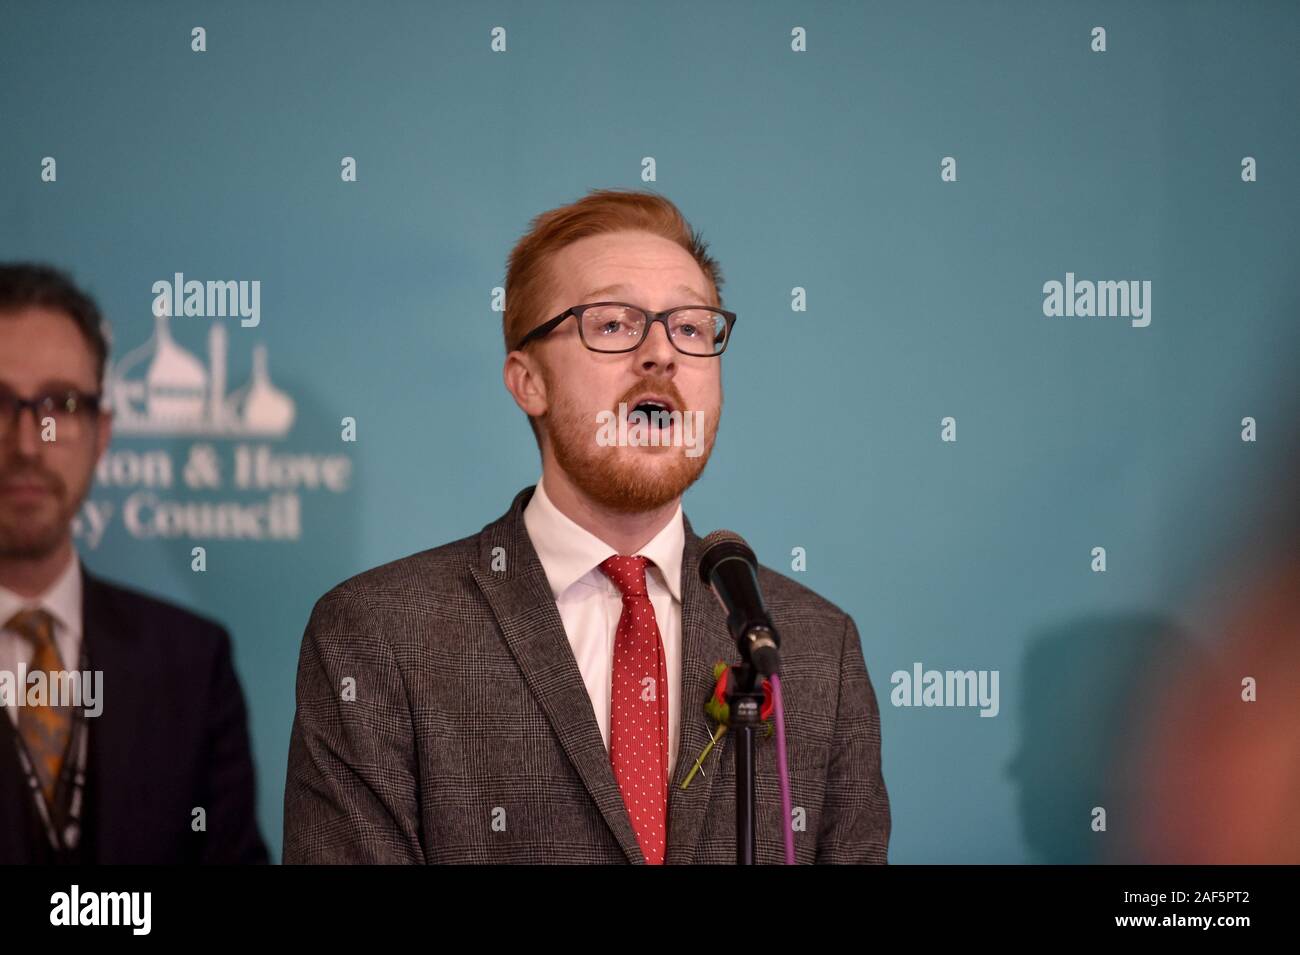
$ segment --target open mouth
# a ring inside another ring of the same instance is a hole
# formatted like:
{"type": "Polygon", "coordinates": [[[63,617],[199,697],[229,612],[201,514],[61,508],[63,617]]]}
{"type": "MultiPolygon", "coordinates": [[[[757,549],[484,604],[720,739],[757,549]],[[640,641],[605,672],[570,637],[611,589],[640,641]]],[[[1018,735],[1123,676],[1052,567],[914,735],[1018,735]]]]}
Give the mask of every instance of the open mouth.
{"type": "Polygon", "coordinates": [[[644,414],[646,422],[652,427],[671,427],[671,420],[669,416],[674,409],[672,405],[665,400],[654,398],[642,398],[631,408],[631,413],[640,412],[644,414]]]}

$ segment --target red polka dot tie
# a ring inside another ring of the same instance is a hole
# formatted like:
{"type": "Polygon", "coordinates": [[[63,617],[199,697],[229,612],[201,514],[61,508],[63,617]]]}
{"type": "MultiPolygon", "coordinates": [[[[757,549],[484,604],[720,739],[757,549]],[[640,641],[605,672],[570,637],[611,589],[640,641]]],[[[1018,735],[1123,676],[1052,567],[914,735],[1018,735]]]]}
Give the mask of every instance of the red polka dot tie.
{"type": "Polygon", "coordinates": [[[622,593],[622,608],[614,643],[610,724],[610,756],[613,769],[647,864],[663,864],[666,846],[668,775],[668,686],[664,651],[661,636],[646,586],[647,557],[611,556],[599,566],[622,593]]]}

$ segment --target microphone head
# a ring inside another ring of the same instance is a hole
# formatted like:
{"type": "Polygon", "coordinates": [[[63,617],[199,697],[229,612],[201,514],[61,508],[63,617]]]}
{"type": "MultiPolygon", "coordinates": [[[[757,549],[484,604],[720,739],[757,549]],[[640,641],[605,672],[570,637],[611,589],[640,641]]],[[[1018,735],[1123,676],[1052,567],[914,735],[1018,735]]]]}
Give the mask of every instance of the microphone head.
{"type": "Polygon", "coordinates": [[[712,532],[702,539],[700,547],[699,572],[701,581],[710,586],[713,572],[722,561],[739,557],[757,571],[757,560],[755,554],[740,535],[724,529],[720,529],[712,532]]]}

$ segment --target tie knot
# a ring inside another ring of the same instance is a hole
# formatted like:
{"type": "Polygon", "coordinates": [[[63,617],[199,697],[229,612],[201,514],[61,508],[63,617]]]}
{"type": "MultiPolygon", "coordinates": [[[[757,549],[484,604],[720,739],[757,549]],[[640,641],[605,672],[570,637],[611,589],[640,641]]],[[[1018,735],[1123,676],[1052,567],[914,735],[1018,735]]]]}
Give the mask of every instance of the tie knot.
{"type": "Polygon", "coordinates": [[[646,569],[649,559],[640,555],[628,557],[615,555],[608,558],[599,565],[601,570],[608,576],[624,597],[647,596],[646,569]]]}
{"type": "Polygon", "coordinates": [[[39,608],[29,608],[17,612],[5,624],[5,628],[14,631],[25,638],[38,648],[53,644],[53,619],[47,611],[39,608]]]}

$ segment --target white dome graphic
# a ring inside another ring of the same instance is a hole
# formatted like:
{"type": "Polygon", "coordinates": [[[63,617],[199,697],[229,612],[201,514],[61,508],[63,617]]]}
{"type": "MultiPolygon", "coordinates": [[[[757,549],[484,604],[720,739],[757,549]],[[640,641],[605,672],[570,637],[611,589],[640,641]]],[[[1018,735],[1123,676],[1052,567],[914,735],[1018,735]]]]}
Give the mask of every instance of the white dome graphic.
{"type": "Polygon", "coordinates": [[[231,410],[241,423],[246,434],[283,434],[291,427],[295,416],[295,405],[288,395],[271,384],[267,364],[267,351],[265,345],[257,345],[253,351],[253,373],[251,381],[242,394],[233,397],[231,410]]]}
{"type": "Polygon", "coordinates": [[[250,382],[227,396],[228,329],[220,323],[213,324],[208,335],[209,362],[207,366],[172,340],[168,315],[156,316],[153,336],[110,368],[106,384],[107,398],[115,416],[115,430],[124,434],[257,436],[280,437],[287,433],[295,420],[295,403],[289,395],[270,383],[267,348],[259,344],[253,348],[253,372],[250,382]]]}
{"type": "Polygon", "coordinates": [[[151,420],[172,425],[195,424],[203,419],[208,388],[208,373],[200,361],[175,343],[171,336],[167,316],[158,316],[156,320],[155,336],[156,350],[146,376],[146,413],[151,420]]]}

